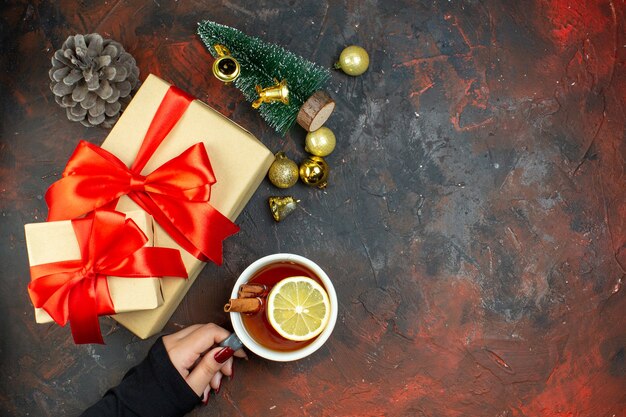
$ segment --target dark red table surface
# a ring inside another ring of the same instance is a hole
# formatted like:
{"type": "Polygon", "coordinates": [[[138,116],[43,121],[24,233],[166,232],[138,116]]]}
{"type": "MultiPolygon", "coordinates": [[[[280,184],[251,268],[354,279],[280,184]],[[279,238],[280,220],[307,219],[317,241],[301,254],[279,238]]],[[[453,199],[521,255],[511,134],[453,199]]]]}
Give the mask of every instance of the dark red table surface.
{"type": "Polygon", "coordinates": [[[333,279],[340,302],[338,322],[331,339],[314,355],[294,363],[273,363],[256,357],[237,364],[237,377],[195,415],[246,416],[526,416],[591,417],[626,415],[626,290],[622,287],[626,262],[625,183],[626,57],[625,6],[623,1],[381,1],[377,2],[155,1],[90,2],[12,1],[1,5],[0,38],[0,316],[0,415],[73,416],[97,399],[143,357],[154,339],[142,341],[107,317],[101,320],[107,345],[74,346],[68,328],[36,324],[26,290],[29,273],[22,225],[45,220],[47,209],[42,196],[61,171],[80,138],[100,145],[108,131],[68,122],[48,88],[50,57],[69,34],[97,32],[120,41],[137,60],[143,79],[152,72],[194,94],[259,137],[269,148],[302,160],[305,131],[296,126],[283,139],[272,131],[234,88],[222,85],[211,75],[212,60],[195,34],[197,21],[208,18],[274,42],[328,67],[345,45],[360,44],[370,52],[371,68],[357,79],[335,71],[328,88],[338,105],[327,125],[337,133],[338,149],[327,159],[333,170],[325,192],[299,185],[284,193],[265,180],[238,220],[242,232],[226,241],[224,266],[207,265],[165,329],[169,332],[198,321],[230,325],[221,309],[239,272],[259,257],[276,252],[295,252],[317,261],[333,279]],[[270,194],[299,197],[302,209],[281,223],[274,223],[266,206],[270,194]]]}

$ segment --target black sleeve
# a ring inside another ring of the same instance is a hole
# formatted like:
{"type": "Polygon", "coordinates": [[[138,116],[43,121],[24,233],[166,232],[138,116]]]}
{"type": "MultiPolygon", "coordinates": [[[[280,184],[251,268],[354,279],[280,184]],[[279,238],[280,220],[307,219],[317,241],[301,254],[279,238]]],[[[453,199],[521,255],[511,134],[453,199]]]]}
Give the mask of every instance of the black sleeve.
{"type": "Polygon", "coordinates": [[[182,416],[191,410],[202,401],[189,386],[173,365],[170,360],[161,338],[159,338],[151,349],[146,359],[127,373],[119,385],[109,390],[102,399],[81,414],[82,417],[96,417],[100,416],[113,417],[141,417],[146,416],[155,417],[159,416],[166,417],[182,416]]]}

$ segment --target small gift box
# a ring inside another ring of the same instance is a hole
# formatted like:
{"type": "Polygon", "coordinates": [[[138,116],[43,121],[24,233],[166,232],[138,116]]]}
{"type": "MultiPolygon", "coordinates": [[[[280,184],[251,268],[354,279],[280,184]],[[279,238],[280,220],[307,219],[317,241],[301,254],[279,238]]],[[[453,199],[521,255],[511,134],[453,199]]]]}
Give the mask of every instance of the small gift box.
{"type": "Polygon", "coordinates": [[[54,321],[63,326],[69,320],[76,343],[102,343],[97,316],[137,310],[153,309],[163,304],[159,275],[187,276],[179,251],[171,249],[153,247],[152,218],[143,211],[132,211],[125,214],[117,212],[99,210],[89,217],[66,221],[25,224],[25,235],[32,280],[29,286],[29,292],[35,308],[35,317],[38,324],[54,321]]]}
{"type": "Polygon", "coordinates": [[[263,179],[274,159],[273,154],[250,133],[201,102],[153,75],[149,75],[100,148],[82,141],[64,171],[62,179],[52,185],[46,196],[52,219],[76,217],[102,206],[112,207],[123,212],[141,209],[152,215],[155,221],[154,236],[155,246],[179,249],[189,278],[185,280],[165,278],[161,280],[164,302],[157,309],[119,314],[112,317],[143,339],[161,331],[208,260],[220,265],[222,257],[222,240],[239,230],[233,223],[263,179]]]}

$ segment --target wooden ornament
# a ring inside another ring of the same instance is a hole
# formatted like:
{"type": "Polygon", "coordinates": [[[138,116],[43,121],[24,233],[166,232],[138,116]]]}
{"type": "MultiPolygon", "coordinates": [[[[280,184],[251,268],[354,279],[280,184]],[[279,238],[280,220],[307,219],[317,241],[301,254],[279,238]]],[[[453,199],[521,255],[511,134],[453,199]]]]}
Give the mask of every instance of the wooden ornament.
{"type": "Polygon", "coordinates": [[[296,119],[299,125],[309,132],[317,130],[325,123],[332,113],[335,107],[335,103],[331,97],[325,92],[320,90],[314,93],[302,106],[299,111],[296,119]]]}

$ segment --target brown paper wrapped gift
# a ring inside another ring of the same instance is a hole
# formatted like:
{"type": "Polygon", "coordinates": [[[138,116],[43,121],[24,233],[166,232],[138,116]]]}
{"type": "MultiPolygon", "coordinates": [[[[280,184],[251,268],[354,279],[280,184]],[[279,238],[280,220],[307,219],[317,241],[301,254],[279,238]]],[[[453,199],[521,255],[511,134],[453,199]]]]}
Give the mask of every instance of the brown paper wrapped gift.
{"type": "MultiPolygon", "coordinates": [[[[198,142],[204,143],[217,181],[211,188],[210,204],[230,220],[235,220],[262,181],[274,159],[273,154],[251,134],[200,101],[195,100],[189,106],[181,118],[144,167],[142,174],[149,173],[198,142]]],[[[170,84],[150,74],[104,142],[102,148],[114,154],[128,166],[134,161],[149,126],[170,84]]],[[[155,246],[179,248],[189,276],[187,280],[163,278],[161,284],[164,300],[164,304],[154,310],[119,314],[112,317],[140,337],[146,338],[161,331],[183,298],[205,264],[184,250],[155,222],[155,246]]],[[[137,210],[138,206],[126,196],[120,199],[116,209],[123,211],[137,210]]]]}
{"type": "MultiPolygon", "coordinates": [[[[70,220],[41,223],[25,224],[26,243],[29,261],[31,266],[67,260],[80,259],[81,254],[74,230],[70,220]]],[[[109,276],[107,281],[112,301],[117,312],[126,312],[140,310],[154,309],[164,303],[159,278],[143,278],[133,279],[109,276]]],[[[154,246],[152,218],[143,211],[135,210],[126,213],[126,217],[132,219],[144,233],[148,239],[146,246],[154,246]]],[[[45,323],[52,322],[52,318],[42,308],[35,308],[35,318],[37,323],[45,323]]]]}

